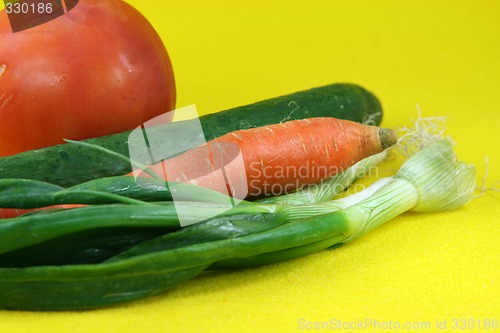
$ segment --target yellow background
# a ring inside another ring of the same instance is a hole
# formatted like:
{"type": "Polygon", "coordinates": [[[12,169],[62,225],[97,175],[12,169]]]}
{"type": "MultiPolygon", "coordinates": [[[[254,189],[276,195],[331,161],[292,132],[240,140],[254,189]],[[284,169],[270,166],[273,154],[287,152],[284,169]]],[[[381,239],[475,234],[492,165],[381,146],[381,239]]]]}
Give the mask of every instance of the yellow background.
{"type": "MultiPolygon", "coordinates": [[[[176,73],[179,107],[195,103],[201,113],[208,113],[334,82],[350,82],[360,84],[375,93],[383,103],[386,127],[408,126],[417,115],[416,106],[418,102],[424,116],[447,116],[448,134],[454,138],[459,158],[477,166],[479,183],[485,172],[484,157],[489,156],[488,187],[500,178],[500,88],[500,1],[379,0],[287,1],[256,0],[247,2],[225,1],[160,1],[130,0],[158,30],[169,51],[176,73]]],[[[451,332],[454,319],[474,319],[476,327],[488,320],[500,319],[499,256],[500,192],[488,192],[460,210],[434,215],[409,213],[399,217],[362,238],[335,251],[326,251],[295,260],[265,267],[207,274],[194,279],[160,296],[110,309],[82,312],[54,313],[0,312],[0,332],[95,332],[297,332],[307,322],[344,321],[413,322],[445,322],[451,332]]]]}

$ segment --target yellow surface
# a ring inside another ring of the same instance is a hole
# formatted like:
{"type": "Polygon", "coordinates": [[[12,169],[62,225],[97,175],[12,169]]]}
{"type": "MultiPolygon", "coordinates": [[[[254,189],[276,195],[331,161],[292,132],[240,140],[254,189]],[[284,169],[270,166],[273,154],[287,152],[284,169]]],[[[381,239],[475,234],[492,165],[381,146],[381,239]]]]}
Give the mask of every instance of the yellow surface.
{"type": "MultiPolygon", "coordinates": [[[[391,127],[410,125],[418,102],[424,116],[448,116],[448,134],[454,138],[459,158],[477,166],[479,182],[485,173],[484,158],[489,157],[488,186],[500,179],[500,159],[498,145],[500,141],[500,1],[402,1],[272,1],[254,0],[245,4],[232,1],[151,1],[135,0],[130,2],[146,15],[158,30],[165,42],[173,61],[178,83],[178,107],[195,103],[200,111],[207,113],[333,82],[354,82],[372,90],[382,101],[385,113],[384,126],[391,127]]],[[[160,296],[110,309],[84,312],[56,313],[0,312],[0,332],[94,332],[276,332],[321,331],[304,329],[315,322],[353,322],[358,331],[370,330],[379,325],[380,330],[416,322],[416,331],[435,331],[438,322],[452,332],[457,319],[472,319],[468,327],[500,319],[499,254],[500,193],[489,192],[458,211],[433,215],[409,213],[399,217],[362,238],[335,251],[326,251],[295,260],[265,267],[209,274],[196,278],[160,296]],[[369,320],[372,326],[357,326],[369,320]]],[[[324,327],[323,331],[338,331],[324,327]]]]}

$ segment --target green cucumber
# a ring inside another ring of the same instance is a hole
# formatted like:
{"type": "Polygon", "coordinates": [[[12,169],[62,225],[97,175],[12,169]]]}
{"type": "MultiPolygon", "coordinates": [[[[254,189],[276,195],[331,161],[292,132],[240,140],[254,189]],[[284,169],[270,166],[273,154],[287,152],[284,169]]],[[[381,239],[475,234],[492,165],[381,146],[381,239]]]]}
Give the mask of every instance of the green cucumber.
{"type": "MultiPolygon", "coordinates": [[[[194,136],[190,130],[196,124],[191,120],[171,123],[155,127],[152,131],[160,137],[159,133],[167,133],[176,140],[166,140],[160,143],[167,149],[189,149],[190,142],[203,139],[210,140],[232,131],[252,127],[258,127],[290,120],[317,117],[332,117],[376,125],[380,124],[382,117],[382,109],[379,101],[373,94],[359,86],[351,84],[332,84],[295,93],[199,117],[204,133],[204,138],[194,136]]],[[[0,158],[0,178],[17,178],[39,180],[67,187],[82,183],[93,179],[126,174],[132,170],[130,164],[112,157],[104,153],[72,144],[63,144],[0,158]]],[[[128,138],[131,131],[85,140],[87,142],[104,147],[129,157],[128,138]]]]}

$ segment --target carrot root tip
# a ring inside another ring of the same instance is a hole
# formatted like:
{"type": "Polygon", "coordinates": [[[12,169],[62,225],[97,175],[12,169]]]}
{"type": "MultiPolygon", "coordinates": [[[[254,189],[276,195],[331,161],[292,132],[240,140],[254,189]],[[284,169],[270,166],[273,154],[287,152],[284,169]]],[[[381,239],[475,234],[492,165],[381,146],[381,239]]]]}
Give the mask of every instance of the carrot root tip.
{"type": "Polygon", "coordinates": [[[396,131],[392,130],[393,129],[380,128],[379,131],[379,137],[381,145],[383,149],[386,149],[392,146],[397,143],[398,139],[398,135],[397,135],[396,131]]]}

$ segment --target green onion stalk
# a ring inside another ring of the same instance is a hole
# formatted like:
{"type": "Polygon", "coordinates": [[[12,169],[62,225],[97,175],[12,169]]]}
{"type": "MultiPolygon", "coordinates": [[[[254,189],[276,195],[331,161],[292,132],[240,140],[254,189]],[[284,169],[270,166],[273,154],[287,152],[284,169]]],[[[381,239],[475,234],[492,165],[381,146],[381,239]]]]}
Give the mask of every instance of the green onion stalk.
{"type": "MultiPolygon", "coordinates": [[[[287,260],[344,244],[358,238],[384,223],[407,211],[430,213],[456,209],[464,205],[471,199],[475,186],[475,168],[457,160],[450,143],[443,140],[424,148],[406,161],[394,177],[388,178],[355,196],[355,200],[343,199],[335,205],[330,202],[300,205],[286,205],[242,202],[229,212],[183,228],[177,226],[171,204],[137,205],[116,204],[74,209],[70,211],[23,217],[0,222],[0,235],[9,239],[9,245],[2,245],[6,262],[17,263],[15,255],[25,259],[23,266],[0,266],[0,309],[55,310],[82,309],[102,307],[155,295],[194,277],[207,269],[261,265],[287,260]],[[117,230],[115,226],[121,228],[122,236],[111,254],[101,256],[97,263],[88,263],[88,250],[97,251],[92,242],[96,239],[103,243],[110,243],[117,230]],[[71,261],[65,262],[66,258],[57,257],[57,264],[30,264],[34,257],[57,253],[69,254],[71,261]],[[159,231],[158,235],[148,233],[147,238],[135,233],[133,242],[120,249],[120,242],[130,235],[129,230],[149,227],[159,231]],[[87,234],[86,226],[101,227],[98,234],[87,234]],[[82,253],[74,252],[76,243],[82,246],[82,253]],[[22,245],[15,245],[17,241],[25,239],[22,245]],[[66,238],[68,229],[73,233],[66,238]],[[39,237],[46,242],[39,243],[39,237]]],[[[185,202],[186,210],[195,209],[194,203],[185,202]]],[[[205,203],[202,209],[213,209],[213,204],[205,203]]]]}
{"type": "MultiPolygon", "coordinates": [[[[144,202],[140,200],[99,191],[82,190],[52,189],[54,185],[31,181],[17,180],[9,180],[5,182],[5,191],[0,190],[0,202],[21,204],[25,207],[36,207],[36,203],[45,205],[54,203],[51,199],[58,198],[71,199],[71,203],[87,203],[96,200],[115,200],[119,203],[92,205],[80,208],[39,210],[16,218],[0,219],[0,267],[13,266],[19,267],[43,263],[50,264],[95,263],[138,243],[142,243],[118,257],[134,255],[151,251],[152,244],[155,251],[204,242],[243,236],[272,229],[285,223],[316,215],[328,213],[347,208],[367,197],[391,178],[386,178],[378,181],[367,189],[346,198],[323,203],[296,205],[265,204],[241,201],[235,206],[228,204],[223,195],[216,192],[211,197],[213,202],[183,201],[144,202]],[[16,195],[8,195],[12,184],[37,185],[23,197],[16,195]],[[122,232],[129,229],[129,240],[115,243],[114,251],[109,251],[110,247],[104,240],[111,237],[119,229],[124,240],[128,237],[122,232]],[[156,232],[137,233],[138,228],[148,228],[156,232]],[[64,259],[58,254],[55,262],[51,255],[62,252],[66,253],[64,259]],[[183,221],[189,227],[182,228],[180,224],[180,216],[183,221]],[[42,262],[37,254],[46,252],[42,262]],[[94,249],[86,252],[85,247],[94,249]]],[[[211,190],[187,185],[194,195],[211,193],[211,190]]],[[[140,190],[145,194],[156,197],[156,190],[151,193],[140,190]]]]}

